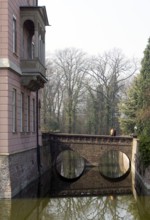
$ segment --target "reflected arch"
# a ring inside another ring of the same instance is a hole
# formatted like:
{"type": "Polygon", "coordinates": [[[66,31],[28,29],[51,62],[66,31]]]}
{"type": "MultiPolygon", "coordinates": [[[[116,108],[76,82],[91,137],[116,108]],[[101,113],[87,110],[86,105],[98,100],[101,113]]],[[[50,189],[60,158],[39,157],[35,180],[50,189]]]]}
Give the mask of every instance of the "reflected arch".
{"type": "Polygon", "coordinates": [[[65,150],[58,155],[56,159],[56,168],[57,172],[61,177],[66,179],[69,180],[75,180],[79,178],[82,174],[85,168],[85,162],[84,158],[81,157],[78,153],[71,150],[65,150]]]}
{"type": "Polygon", "coordinates": [[[119,181],[125,178],[130,172],[131,167],[131,163],[130,160],[126,154],[121,151],[113,150],[111,150],[106,152],[100,157],[100,161],[98,166],[100,174],[105,178],[112,181],[119,181]]]}

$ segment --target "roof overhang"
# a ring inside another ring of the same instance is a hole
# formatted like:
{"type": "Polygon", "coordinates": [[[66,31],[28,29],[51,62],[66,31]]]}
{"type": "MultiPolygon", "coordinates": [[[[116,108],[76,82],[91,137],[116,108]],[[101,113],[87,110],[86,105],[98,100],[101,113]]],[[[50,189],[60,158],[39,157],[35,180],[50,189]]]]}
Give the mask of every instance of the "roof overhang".
{"type": "Polygon", "coordinates": [[[22,6],[20,7],[21,13],[31,13],[33,14],[38,13],[41,17],[45,25],[46,26],[50,26],[49,23],[47,14],[46,7],[44,6],[35,6],[37,7],[33,6],[22,6]]]}

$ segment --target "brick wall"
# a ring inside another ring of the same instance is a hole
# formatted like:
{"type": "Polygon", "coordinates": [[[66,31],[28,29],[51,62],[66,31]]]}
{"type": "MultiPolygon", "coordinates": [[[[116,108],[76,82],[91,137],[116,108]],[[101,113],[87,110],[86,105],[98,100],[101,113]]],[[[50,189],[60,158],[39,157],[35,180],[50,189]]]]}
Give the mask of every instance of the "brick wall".
{"type": "Polygon", "coordinates": [[[55,158],[59,155],[58,154],[64,150],[71,149],[79,153],[79,155],[86,159],[86,163],[92,165],[96,166],[99,164],[99,160],[102,155],[106,152],[110,150],[117,150],[122,152],[125,153],[130,160],[131,162],[132,156],[132,148],[133,138],[129,137],[123,137],[99,136],[81,135],[57,134],[53,134],[51,135],[50,136],[51,150],[52,152],[53,162],[55,162],[55,158]]]}
{"type": "Polygon", "coordinates": [[[77,135],[61,134],[53,134],[49,136],[49,139],[51,146],[52,165],[54,172],[52,176],[52,187],[51,192],[52,190],[53,195],[81,195],[81,193],[84,195],[97,195],[101,194],[104,195],[109,194],[113,194],[132,193],[132,176],[131,172],[126,174],[125,178],[120,179],[119,181],[115,181],[109,180],[105,178],[100,174],[99,169],[100,158],[102,157],[104,153],[110,150],[118,150],[126,154],[130,161],[132,160],[132,149],[133,139],[130,137],[122,137],[100,136],[77,135]],[[62,180],[55,171],[55,163],[56,159],[60,152],[65,150],[72,150],[78,152],[80,156],[84,158],[86,162],[85,170],[79,179],[72,183],[68,183],[66,186],[66,181],[62,180]]]}
{"type": "Polygon", "coordinates": [[[84,171],[81,177],[75,181],[65,181],[61,178],[58,176],[57,172],[53,172],[52,178],[51,181],[51,195],[54,196],[97,196],[99,195],[128,194],[132,193],[132,183],[131,174],[129,174],[126,178],[121,181],[110,181],[106,179],[102,176],[100,174],[98,167],[87,167],[84,171]]]}

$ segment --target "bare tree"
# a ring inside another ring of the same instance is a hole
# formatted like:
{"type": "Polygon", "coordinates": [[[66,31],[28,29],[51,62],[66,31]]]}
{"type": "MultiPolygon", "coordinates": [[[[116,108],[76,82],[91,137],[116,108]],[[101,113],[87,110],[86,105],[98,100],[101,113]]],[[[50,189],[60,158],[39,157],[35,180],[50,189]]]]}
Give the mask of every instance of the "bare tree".
{"type": "Polygon", "coordinates": [[[60,121],[62,104],[63,97],[63,93],[64,89],[62,83],[62,77],[59,71],[52,61],[48,60],[47,61],[47,77],[48,81],[43,90],[42,109],[42,116],[43,122],[42,129],[46,131],[53,131],[60,130],[61,125],[60,121]]]}
{"type": "Polygon", "coordinates": [[[64,124],[66,121],[67,132],[71,133],[76,131],[76,119],[78,108],[82,99],[82,96],[84,92],[84,88],[83,84],[87,70],[86,55],[86,54],[81,51],[77,49],[71,48],[63,50],[57,52],[56,57],[54,61],[56,66],[62,77],[63,86],[64,90],[63,104],[63,108],[64,124]]]}
{"type": "Polygon", "coordinates": [[[111,127],[115,127],[119,131],[119,113],[118,106],[125,82],[137,71],[137,66],[135,62],[129,61],[125,58],[121,51],[117,50],[110,51],[100,56],[89,58],[87,60],[87,56],[83,51],[72,48],[57,51],[55,55],[48,60],[47,65],[47,74],[48,82],[43,91],[43,119],[44,129],[50,131],[50,130],[54,131],[58,130],[62,132],[77,133],[104,134],[108,134],[111,127]]]}
{"type": "Polygon", "coordinates": [[[43,94],[43,123],[46,130],[59,130],[63,132],[77,132],[76,123],[78,119],[77,117],[82,105],[82,98],[85,91],[84,82],[85,76],[87,72],[86,54],[80,50],[72,48],[67,48],[69,49],[61,50],[57,51],[52,58],[49,59],[47,63],[47,74],[48,82],[44,89],[43,94]]]}
{"type": "Polygon", "coordinates": [[[111,127],[119,128],[118,119],[119,116],[118,105],[120,99],[121,91],[124,85],[125,81],[135,73],[137,69],[137,64],[126,59],[120,50],[113,49],[115,50],[103,54],[105,55],[92,58],[90,67],[89,74],[92,80],[92,83],[88,84],[88,89],[92,95],[91,97],[96,104],[97,105],[93,105],[95,113],[95,125],[97,121],[101,130],[100,132],[97,126],[94,131],[97,132],[108,134],[111,127]],[[104,121],[99,121],[101,117],[104,121]]]}

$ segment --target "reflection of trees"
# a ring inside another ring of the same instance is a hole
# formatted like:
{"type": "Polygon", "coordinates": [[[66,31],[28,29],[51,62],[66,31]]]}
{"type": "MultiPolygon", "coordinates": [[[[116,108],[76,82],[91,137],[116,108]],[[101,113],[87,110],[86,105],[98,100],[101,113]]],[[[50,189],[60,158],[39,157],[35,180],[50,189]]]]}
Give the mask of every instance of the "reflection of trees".
{"type": "Polygon", "coordinates": [[[76,152],[70,150],[66,150],[61,153],[60,154],[57,158],[56,163],[57,170],[60,175],[66,178],[71,179],[79,177],[83,171],[84,167],[84,159],[79,156],[76,152]]]}
{"type": "Polygon", "coordinates": [[[132,196],[108,196],[106,197],[95,197],[65,198],[51,199],[48,204],[46,208],[43,210],[42,219],[49,219],[53,220],[57,219],[66,220],[76,220],[80,219],[85,220],[103,220],[107,219],[114,220],[124,220],[122,219],[138,220],[137,214],[138,214],[135,210],[135,205],[134,200],[132,196]],[[134,210],[134,212],[131,211],[134,210]]]}
{"type": "Polygon", "coordinates": [[[123,153],[121,151],[111,150],[107,152],[102,156],[99,168],[100,168],[100,171],[104,176],[112,178],[117,178],[123,176],[128,170],[130,165],[129,164],[129,160],[127,156],[123,153]]]}

